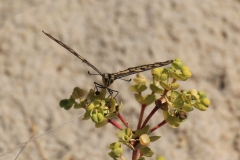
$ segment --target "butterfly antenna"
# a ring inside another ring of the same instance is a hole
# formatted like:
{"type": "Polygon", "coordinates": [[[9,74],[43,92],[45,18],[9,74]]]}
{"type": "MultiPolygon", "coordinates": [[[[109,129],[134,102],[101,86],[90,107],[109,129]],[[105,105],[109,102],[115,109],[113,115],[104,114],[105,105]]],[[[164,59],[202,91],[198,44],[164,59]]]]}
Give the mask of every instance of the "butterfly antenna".
{"type": "Polygon", "coordinates": [[[99,74],[93,74],[88,71],[88,74],[91,75],[101,75],[99,74]]]}
{"type": "Polygon", "coordinates": [[[132,79],[127,80],[125,79],[120,79],[128,82],[132,81],[130,80],[132,79]]]}

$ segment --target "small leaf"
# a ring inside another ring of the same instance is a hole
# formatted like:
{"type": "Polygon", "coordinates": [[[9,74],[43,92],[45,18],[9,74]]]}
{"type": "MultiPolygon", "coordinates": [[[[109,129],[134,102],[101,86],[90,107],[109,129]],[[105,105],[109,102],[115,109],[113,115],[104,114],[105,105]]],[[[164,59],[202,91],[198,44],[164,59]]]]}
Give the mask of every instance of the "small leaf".
{"type": "Polygon", "coordinates": [[[73,89],[72,96],[74,99],[77,99],[84,96],[84,90],[83,90],[78,87],[76,87],[73,89]]]}
{"type": "Polygon", "coordinates": [[[144,78],[134,78],[133,80],[137,85],[141,84],[145,85],[146,83],[146,79],[144,78]]]}
{"type": "Polygon", "coordinates": [[[158,94],[162,94],[163,93],[163,89],[162,89],[157,86],[153,84],[150,84],[150,89],[154,92],[158,94]]]}
{"type": "Polygon", "coordinates": [[[81,119],[83,120],[87,120],[91,118],[90,113],[89,111],[86,111],[83,118],[81,119]]]}
{"type": "Polygon", "coordinates": [[[150,137],[149,137],[151,142],[157,141],[160,137],[161,139],[161,136],[152,136],[150,137]]]}
{"type": "Polygon", "coordinates": [[[107,92],[105,88],[103,89],[101,89],[99,97],[100,99],[104,99],[106,96],[106,94],[107,92]]]}
{"type": "Polygon", "coordinates": [[[147,125],[146,126],[142,128],[135,131],[135,133],[134,137],[137,138],[135,137],[139,137],[143,134],[147,134],[150,133],[150,127],[151,126],[147,125]]]}
{"type": "Polygon", "coordinates": [[[130,86],[131,91],[134,92],[142,92],[146,90],[147,88],[148,87],[144,84],[140,84],[138,85],[134,85],[130,86]]]}
{"type": "Polygon", "coordinates": [[[95,127],[98,128],[105,126],[107,123],[108,125],[108,119],[105,118],[104,120],[98,123],[95,123],[95,127]]]}
{"type": "Polygon", "coordinates": [[[142,95],[138,94],[134,94],[135,99],[141,104],[142,104],[143,99],[144,99],[142,95]]]}
{"type": "Polygon", "coordinates": [[[175,99],[174,100],[172,104],[174,104],[172,106],[177,109],[179,109],[184,105],[184,101],[182,100],[182,96],[180,95],[175,99]]]}
{"type": "Polygon", "coordinates": [[[174,116],[170,115],[168,111],[163,111],[163,114],[164,118],[168,124],[169,125],[173,128],[177,128],[180,126],[177,122],[176,124],[176,120],[174,116]]]}
{"type": "Polygon", "coordinates": [[[69,100],[68,99],[64,99],[59,102],[60,107],[64,108],[67,104],[69,100]]]}
{"type": "Polygon", "coordinates": [[[90,89],[89,93],[88,94],[85,99],[89,100],[93,99],[93,98],[95,94],[93,89],[90,89]]]}
{"type": "Polygon", "coordinates": [[[68,102],[65,106],[64,109],[67,110],[71,109],[71,108],[75,102],[75,101],[76,100],[71,97],[68,102]]]}
{"type": "Polygon", "coordinates": [[[171,89],[170,85],[169,85],[166,83],[162,81],[160,81],[160,84],[164,89],[169,90],[171,89]]]}
{"type": "Polygon", "coordinates": [[[144,147],[146,148],[141,148],[140,151],[141,154],[147,157],[153,157],[151,156],[155,153],[148,147],[144,147]]]}
{"type": "Polygon", "coordinates": [[[150,95],[145,96],[142,102],[140,103],[142,104],[149,105],[154,102],[157,98],[156,95],[152,94],[148,94],[150,95]]]}

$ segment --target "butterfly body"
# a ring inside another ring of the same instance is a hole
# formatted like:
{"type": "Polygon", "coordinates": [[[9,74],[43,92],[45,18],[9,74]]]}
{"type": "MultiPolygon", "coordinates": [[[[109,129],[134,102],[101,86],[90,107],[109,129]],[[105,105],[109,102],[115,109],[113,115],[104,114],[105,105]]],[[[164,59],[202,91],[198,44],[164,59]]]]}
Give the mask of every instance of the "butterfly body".
{"type": "MultiPolygon", "coordinates": [[[[113,90],[109,88],[108,88],[116,79],[120,79],[123,77],[138,73],[145,71],[150,70],[154,68],[159,68],[159,67],[167,65],[173,62],[173,60],[169,60],[164,62],[158,62],[151,64],[142,65],[135,67],[131,67],[125,70],[114,73],[103,73],[100,71],[93,65],[85,59],[72,49],[68,46],[62,42],[58,40],[49,34],[43,31],[42,31],[43,33],[53,40],[66,49],[74,55],[80,59],[89,66],[93,69],[100,75],[102,76],[102,81],[103,85],[94,82],[96,88],[106,88],[111,95],[113,92],[117,92],[118,95],[118,91],[113,90]]],[[[131,80],[127,80],[125,81],[129,81],[131,80]]],[[[88,73],[90,74],[89,71],[88,73]]]]}

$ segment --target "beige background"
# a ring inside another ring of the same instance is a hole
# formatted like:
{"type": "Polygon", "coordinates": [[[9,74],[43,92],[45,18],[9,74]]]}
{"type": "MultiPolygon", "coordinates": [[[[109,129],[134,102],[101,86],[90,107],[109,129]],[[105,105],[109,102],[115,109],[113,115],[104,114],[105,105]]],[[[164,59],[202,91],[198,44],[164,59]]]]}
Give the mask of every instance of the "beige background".
{"type": "MultiPolygon", "coordinates": [[[[94,71],[79,60],[43,34],[41,30],[46,31],[67,44],[96,66],[103,72],[114,72],[138,65],[174,59],[178,57],[191,69],[193,76],[189,81],[181,83],[183,89],[195,88],[206,92],[212,103],[209,109],[205,113],[196,110],[188,115],[188,119],[179,129],[172,129],[167,125],[156,131],[153,135],[162,135],[161,139],[151,145],[156,154],[150,159],[154,159],[158,155],[164,155],[167,160],[216,160],[240,160],[240,154],[240,65],[240,0],[183,0],[107,0],[103,1],[85,0],[32,1],[28,0],[0,0],[0,144],[1,160],[14,160],[21,148],[16,147],[28,141],[33,134],[37,136],[66,122],[83,113],[83,110],[75,110],[65,111],[58,106],[59,100],[69,97],[74,87],[78,86],[87,90],[93,87],[93,81],[101,82],[101,76],[88,76],[87,71],[94,71]]],[[[100,129],[95,129],[93,123],[79,118],[39,138],[34,142],[29,143],[22,152],[18,160],[32,159],[37,160],[86,160],[111,159],[106,155],[110,151],[107,147],[110,143],[117,140],[116,136],[117,130],[110,125],[100,129]]],[[[118,99],[124,102],[123,114],[132,126],[136,125],[140,107],[129,90],[130,83],[118,80],[110,87],[120,92],[118,99]]],[[[150,124],[155,125],[163,119],[159,111],[154,117],[150,124]]],[[[127,160],[131,159],[131,152],[127,148],[123,153],[127,160]]],[[[144,72],[146,76],[150,77],[150,72],[144,72]]]]}

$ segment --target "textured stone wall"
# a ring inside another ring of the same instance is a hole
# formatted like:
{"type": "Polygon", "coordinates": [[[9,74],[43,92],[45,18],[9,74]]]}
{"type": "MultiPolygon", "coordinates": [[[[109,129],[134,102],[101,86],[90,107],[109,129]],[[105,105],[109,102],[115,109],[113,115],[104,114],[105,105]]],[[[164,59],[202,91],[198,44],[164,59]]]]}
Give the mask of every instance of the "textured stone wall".
{"type": "MultiPolygon", "coordinates": [[[[14,1],[2,0],[0,4],[0,148],[0,154],[6,153],[11,148],[10,153],[2,155],[0,159],[15,159],[20,149],[16,147],[28,141],[33,134],[37,136],[66,122],[85,112],[81,110],[74,110],[66,111],[57,106],[60,100],[69,96],[76,85],[87,90],[94,87],[93,82],[101,82],[101,76],[88,76],[87,71],[94,71],[42,33],[42,29],[63,41],[96,66],[103,72],[116,72],[133,66],[179,58],[192,69],[193,77],[186,82],[181,83],[183,88],[189,89],[194,88],[205,91],[212,102],[210,108],[205,112],[195,111],[188,115],[188,119],[179,129],[173,129],[166,125],[154,133],[163,137],[151,146],[155,153],[153,159],[158,155],[163,155],[168,160],[216,160],[240,160],[240,83],[240,0],[204,0],[200,1],[196,0],[114,0],[97,1],[93,0],[74,0],[42,1],[18,0],[14,1]]],[[[110,125],[95,130],[93,123],[78,118],[70,123],[66,124],[28,144],[19,156],[18,160],[32,159],[37,160],[87,160],[111,159],[107,154],[110,150],[106,147],[117,139],[114,134],[118,132],[110,125]]],[[[124,104],[123,114],[132,126],[136,125],[140,107],[129,90],[130,83],[118,80],[110,87],[120,92],[118,97],[124,104]]],[[[155,125],[162,120],[162,115],[157,112],[150,124],[155,125]]],[[[124,156],[129,160],[131,159],[131,153],[125,150],[124,156]]],[[[143,74],[150,78],[150,71],[143,74]]]]}

